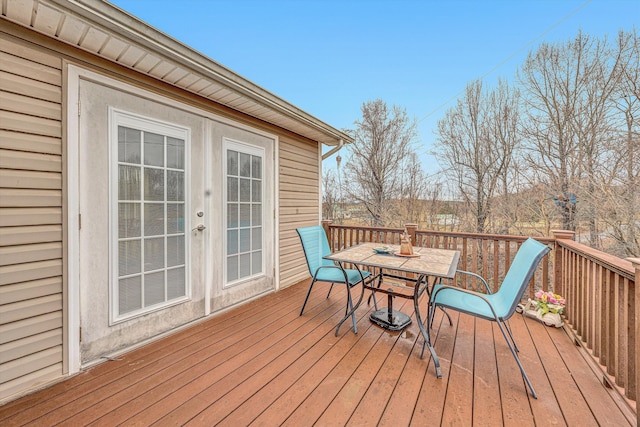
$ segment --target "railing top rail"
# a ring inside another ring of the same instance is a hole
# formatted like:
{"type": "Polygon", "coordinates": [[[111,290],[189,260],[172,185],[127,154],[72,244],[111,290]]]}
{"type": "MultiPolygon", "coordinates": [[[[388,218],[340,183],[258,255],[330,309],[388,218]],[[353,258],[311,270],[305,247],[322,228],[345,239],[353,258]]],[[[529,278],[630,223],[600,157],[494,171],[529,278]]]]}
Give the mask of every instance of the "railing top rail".
{"type": "MultiPolygon", "coordinates": [[[[423,235],[446,236],[465,238],[470,238],[491,240],[514,241],[525,241],[529,236],[506,235],[500,234],[463,233],[465,232],[436,231],[432,230],[415,230],[416,235],[423,235]]],[[[348,225],[329,224],[329,229],[351,229],[372,231],[395,232],[403,232],[405,228],[378,227],[372,226],[348,225]]],[[[542,243],[549,244],[553,244],[556,239],[551,237],[541,237],[533,237],[542,243]]]]}
{"type": "MultiPolygon", "coordinates": [[[[524,242],[529,236],[518,236],[506,234],[492,234],[470,233],[462,233],[451,231],[419,230],[416,230],[416,235],[429,236],[441,236],[467,238],[485,240],[497,240],[519,242],[524,242]]],[[[395,228],[389,227],[374,227],[367,225],[352,225],[330,224],[329,229],[352,230],[356,230],[379,231],[396,233],[395,232],[403,233],[404,227],[395,228]]],[[[540,242],[549,245],[555,243],[556,239],[552,237],[541,237],[533,237],[540,242]]]]}
{"type": "Polygon", "coordinates": [[[632,281],[635,281],[635,270],[631,262],[603,252],[572,240],[559,240],[557,241],[559,246],[566,249],[605,267],[626,278],[632,281]]]}
{"type": "Polygon", "coordinates": [[[345,225],[331,224],[328,228],[335,229],[350,229],[365,230],[374,231],[395,232],[403,232],[405,228],[395,228],[383,227],[367,226],[345,225]]]}
{"type": "MultiPolygon", "coordinates": [[[[475,233],[455,232],[424,230],[416,230],[416,235],[427,235],[446,236],[462,238],[469,238],[489,240],[512,241],[524,242],[529,236],[523,236],[499,234],[489,234],[475,233]]],[[[556,239],[551,237],[535,236],[531,236],[535,239],[545,244],[551,244],[555,243],[556,239]]]]}

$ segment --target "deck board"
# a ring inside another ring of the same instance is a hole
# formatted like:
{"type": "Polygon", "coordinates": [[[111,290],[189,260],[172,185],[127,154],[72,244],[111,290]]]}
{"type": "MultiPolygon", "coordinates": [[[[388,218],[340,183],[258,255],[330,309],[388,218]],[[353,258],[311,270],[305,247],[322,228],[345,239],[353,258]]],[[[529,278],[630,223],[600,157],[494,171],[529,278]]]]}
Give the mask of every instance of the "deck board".
{"type": "Polygon", "coordinates": [[[500,401],[500,391],[494,339],[493,323],[480,320],[475,320],[475,355],[473,369],[473,425],[500,425],[502,421],[500,401]]]}
{"type": "MultiPolygon", "coordinates": [[[[520,357],[540,398],[532,399],[496,324],[451,312],[453,326],[441,312],[436,313],[432,331],[434,345],[440,359],[443,377],[437,380],[429,352],[420,360],[422,342],[416,320],[402,332],[389,332],[374,325],[367,319],[373,308],[363,303],[357,311],[358,335],[352,332],[350,322],[345,322],[336,338],[335,326],[344,313],[345,289],[336,287],[327,300],[325,286],[314,289],[303,317],[298,314],[309,281],[304,282],[215,316],[91,368],[74,377],[0,407],[0,422],[3,426],[26,425],[184,425],[270,426],[279,425],[374,425],[389,426],[437,424],[458,425],[637,425],[636,418],[604,387],[581,351],[563,329],[549,328],[533,320],[515,316],[510,323],[520,350],[520,357]]],[[[397,298],[395,307],[408,314],[413,314],[412,301],[397,298]]]]}

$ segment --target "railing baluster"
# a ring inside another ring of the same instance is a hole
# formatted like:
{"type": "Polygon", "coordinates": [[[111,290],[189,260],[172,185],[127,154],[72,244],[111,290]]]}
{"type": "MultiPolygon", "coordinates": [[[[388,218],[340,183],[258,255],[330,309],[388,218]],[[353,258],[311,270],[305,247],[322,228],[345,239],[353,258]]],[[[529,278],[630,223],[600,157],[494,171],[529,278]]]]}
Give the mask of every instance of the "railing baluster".
{"type": "Polygon", "coordinates": [[[609,362],[607,365],[607,372],[615,377],[618,367],[618,361],[619,355],[617,351],[617,316],[615,300],[616,301],[618,283],[620,276],[611,271],[609,281],[608,303],[607,304],[608,309],[607,313],[608,321],[607,334],[609,353],[609,362]]]}
{"type": "MultiPolygon", "coordinates": [[[[468,268],[467,262],[468,260],[468,238],[464,237],[463,240],[462,257],[461,255],[462,264],[461,269],[466,271],[468,268]]],[[[462,279],[462,285],[466,290],[467,286],[467,276],[463,274],[462,279]]]]}
{"type": "MultiPolygon", "coordinates": [[[[477,264],[478,258],[478,243],[477,239],[473,239],[472,250],[472,264],[471,268],[473,273],[478,273],[478,268],[477,264]]],[[[471,283],[472,281],[472,288],[473,290],[477,290],[477,280],[476,278],[472,278],[471,283]]]]}
{"type": "Polygon", "coordinates": [[[493,242],[493,287],[492,287],[494,294],[498,289],[500,283],[499,260],[499,249],[500,245],[499,241],[494,239],[493,242]]]}
{"type": "MultiPolygon", "coordinates": [[[[638,356],[639,346],[638,338],[637,334],[640,333],[639,319],[640,313],[637,312],[638,307],[640,307],[640,303],[637,299],[640,293],[636,288],[639,284],[635,282],[629,282],[628,290],[629,290],[628,314],[629,322],[629,330],[633,332],[628,334],[628,356],[627,356],[629,371],[628,383],[629,385],[625,390],[628,397],[637,402],[637,396],[640,378],[640,375],[637,370],[640,369],[640,357],[638,356]]],[[[640,277],[640,274],[636,274],[636,277],[640,277]]]]}

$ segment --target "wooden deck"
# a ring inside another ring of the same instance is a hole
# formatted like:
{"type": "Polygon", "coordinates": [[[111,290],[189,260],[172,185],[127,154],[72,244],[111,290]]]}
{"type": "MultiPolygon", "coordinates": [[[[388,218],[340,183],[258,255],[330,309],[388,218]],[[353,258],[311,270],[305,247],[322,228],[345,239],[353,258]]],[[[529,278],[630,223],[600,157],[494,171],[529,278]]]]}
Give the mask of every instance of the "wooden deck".
{"type": "MultiPolygon", "coordinates": [[[[101,364],[74,377],[0,407],[0,425],[145,425],[326,425],[475,425],[482,426],[515,425],[522,427],[532,425],[637,425],[636,417],[614,393],[604,387],[577,346],[564,330],[547,327],[518,315],[510,322],[521,351],[521,358],[540,398],[531,399],[516,365],[495,324],[452,313],[453,327],[440,315],[434,324],[435,347],[442,363],[443,379],[437,379],[429,357],[418,359],[422,342],[415,322],[402,333],[390,333],[371,324],[367,317],[372,308],[363,303],[358,312],[358,335],[353,333],[347,321],[336,338],[333,329],[344,312],[344,289],[335,289],[329,299],[325,299],[327,287],[318,284],[302,317],[297,316],[309,282],[305,282],[244,305],[101,364]]],[[[406,313],[414,312],[411,300],[396,300],[396,306],[406,313]]]]}

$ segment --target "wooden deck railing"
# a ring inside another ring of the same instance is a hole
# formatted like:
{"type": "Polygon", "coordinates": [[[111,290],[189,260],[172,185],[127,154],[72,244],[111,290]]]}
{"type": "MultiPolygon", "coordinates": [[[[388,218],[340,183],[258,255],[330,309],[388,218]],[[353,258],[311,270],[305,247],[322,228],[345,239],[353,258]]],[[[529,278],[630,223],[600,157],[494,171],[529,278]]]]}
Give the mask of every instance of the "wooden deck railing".
{"type": "Polygon", "coordinates": [[[640,291],[637,286],[640,282],[640,260],[628,261],[606,254],[569,239],[557,239],[556,247],[558,267],[561,274],[556,280],[560,291],[567,301],[567,305],[564,316],[579,341],[592,355],[606,371],[605,380],[623,389],[626,397],[637,402],[638,383],[640,382],[640,353],[638,340],[640,319],[640,291]]]}
{"type": "MultiPolygon", "coordinates": [[[[480,275],[486,279],[491,288],[495,291],[501,282],[513,259],[518,249],[527,237],[517,236],[427,231],[417,230],[416,224],[407,224],[405,228],[378,228],[374,227],[334,225],[327,221],[323,221],[331,249],[336,250],[349,247],[364,242],[372,242],[384,244],[399,244],[401,236],[406,228],[415,246],[459,250],[461,254],[458,269],[472,272],[480,275]]],[[[546,256],[529,287],[528,296],[532,299],[536,289],[553,290],[553,276],[551,266],[551,256],[546,256]]],[[[458,279],[460,285],[468,289],[483,291],[481,285],[478,281],[462,274],[458,279]]],[[[552,238],[539,239],[543,243],[551,245],[556,241],[552,238]]]]}
{"type": "MultiPolygon", "coordinates": [[[[537,289],[549,290],[562,295],[567,301],[564,316],[567,325],[574,333],[577,341],[590,352],[605,374],[602,379],[610,385],[615,384],[631,403],[637,400],[637,389],[640,382],[640,355],[638,339],[640,332],[640,291],[636,285],[640,280],[640,259],[622,260],[573,241],[574,232],[554,231],[554,237],[535,238],[543,243],[550,245],[554,249],[543,261],[529,287],[528,297],[532,299],[537,289]]],[[[401,235],[406,229],[416,246],[459,250],[461,254],[458,269],[476,273],[484,277],[495,291],[499,286],[516,252],[526,237],[518,236],[430,231],[418,230],[416,225],[408,223],[404,229],[338,225],[334,225],[329,221],[322,221],[333,251],[365,242],[372,242],[384,244],[399,244],[401,235]]],[[[460,274],[457,280],[459,285],[469,289],[480,290],[478,282],[460,274]]]]}

